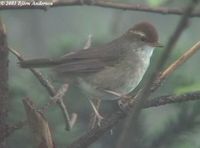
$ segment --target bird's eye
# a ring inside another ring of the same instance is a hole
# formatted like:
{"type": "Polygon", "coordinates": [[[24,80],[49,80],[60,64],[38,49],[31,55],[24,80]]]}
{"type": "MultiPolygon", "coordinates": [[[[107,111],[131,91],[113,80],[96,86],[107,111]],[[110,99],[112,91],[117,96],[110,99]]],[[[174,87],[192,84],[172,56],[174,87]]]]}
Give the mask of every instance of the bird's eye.
{"type": "Polygon", "coordinates": [[[146,41],[146,36],[141,36],[140,40],[141,38],[141,41],[146,41]]]}

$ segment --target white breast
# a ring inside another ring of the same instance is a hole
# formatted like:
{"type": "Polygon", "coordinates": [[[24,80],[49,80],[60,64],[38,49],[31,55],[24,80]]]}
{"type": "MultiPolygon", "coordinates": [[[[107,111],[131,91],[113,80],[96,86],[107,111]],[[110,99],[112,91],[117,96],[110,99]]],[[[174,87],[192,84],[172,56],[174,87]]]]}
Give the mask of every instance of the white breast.
{"type": "Polygon", "coordinates": [[[138,53],[138,55],[145,64],[145,65],[149,66],[150,59],[153,53],[154,49],[154,47],[148,46],[144,46],[143,49],[139,49],[137,53],[138,53]]]}
{"type": "MultiPolygon", "coordinates": [[[[137,69],[137,71],[134,71],[133,78],[128,81],[125,89],[127,92],[128,93],[135,89],[142,79],[149,66],[150,62],[150,59],[153,53],[154,49],[154,47],[149,46],[145,46],[141,49],[138,49],[137,52],[137,54],[140,60],[141,60],[140,64],[137,69]]],[[[135,48],[134,51],[135,53],[135,48]]],[[[123,91],[125,92],[124,89],[123,91]]]]}

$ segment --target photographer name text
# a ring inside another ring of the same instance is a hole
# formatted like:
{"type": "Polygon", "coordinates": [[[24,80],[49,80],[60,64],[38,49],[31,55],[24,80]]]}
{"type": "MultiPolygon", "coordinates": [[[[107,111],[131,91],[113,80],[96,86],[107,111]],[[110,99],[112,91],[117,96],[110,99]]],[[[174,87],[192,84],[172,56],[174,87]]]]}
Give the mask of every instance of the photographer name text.
{"type": "Polygon", "coordinates": [[[30,2],[26,1],[0,1],[0,6],[52,6],[53,4],[53,2],[49,2],[39,1],[34,1],[30,2]]]}

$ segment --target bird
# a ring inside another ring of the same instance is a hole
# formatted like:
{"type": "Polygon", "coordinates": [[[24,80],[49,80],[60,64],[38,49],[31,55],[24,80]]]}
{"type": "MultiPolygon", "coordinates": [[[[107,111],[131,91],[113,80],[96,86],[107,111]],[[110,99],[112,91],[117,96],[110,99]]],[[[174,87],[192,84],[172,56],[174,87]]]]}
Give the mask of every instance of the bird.
{"type": "Polygon", "coordinates": [[[78,85],[87,97],[88,97],[94,111],[98,118],[101,120],[102,116],[98,112],[92,100],[94,99],[103,100],[118,100],[135,89],[141,81],[150,64],[150,60],[152,56],[154,49],[158,47],[162,47],[159,41],[158,33],[154,25],[149,22],[141,22],[136,24],[123,34],[119,37],[110,42],[102,45],[89,47],[88,49],[81,49],[77,51],[68,53],[61,56],[62,57],[54,58],[33,59],[21,61],[19,64],[23,68],[35,68],[52,67],[56,72],[60,76],[64,78],[72,85],[78,85]]]}

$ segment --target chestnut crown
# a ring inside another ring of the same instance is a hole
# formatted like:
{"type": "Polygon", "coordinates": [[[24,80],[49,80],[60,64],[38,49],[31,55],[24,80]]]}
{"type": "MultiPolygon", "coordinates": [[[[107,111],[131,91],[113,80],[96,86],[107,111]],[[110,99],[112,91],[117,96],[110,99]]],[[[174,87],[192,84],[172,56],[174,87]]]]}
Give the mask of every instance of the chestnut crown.
{"type": "Polygon", "coordinates": [[[135,25],[127,31],[127,33],[128,37],[132,38],[136,38],[138,40],[143,42],[148,43],[153,46],[158,46],[158,35],[157,31],[153,25],[151,23],[147,22],[143,22],[139,23],[135,25]]]}

